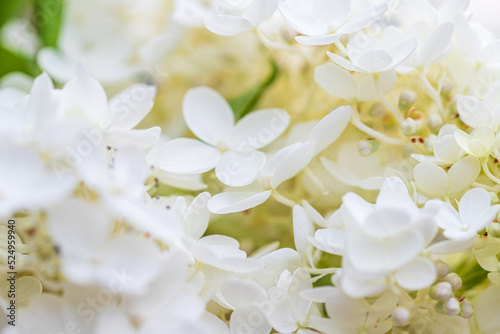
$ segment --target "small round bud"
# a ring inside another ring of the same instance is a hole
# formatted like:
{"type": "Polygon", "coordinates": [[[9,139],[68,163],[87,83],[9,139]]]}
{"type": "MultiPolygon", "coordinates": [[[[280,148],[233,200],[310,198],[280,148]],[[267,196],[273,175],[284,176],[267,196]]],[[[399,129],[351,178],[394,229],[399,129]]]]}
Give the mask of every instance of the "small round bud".
{"type": "Polygon", "coordinates": [[[462,302],[462,314],[463,318],[468,319],[472,317],[474,312],[473,311],[473,307],[471,303],[467,300],[466,300],[462,302]]]}
{"type": "Polygon", "coordinates": [[[427,120],[427,125],[433,130],[440,128],[443,124],[443,120],[441,116],[439,114],[435,113],[432,113],[427,120]]]}
{"type": "Polygon", "coordinates": [[[411,118],[406,118],[401,124],[401,129],[404,135],[408,136],[412,136],[415,135],[418,129],[418,122],[411,118]]]}
{"type": "Polygon", "coordinates": [[[459,314],[461,309],[461,306],[457,299],[454,298],[450,298],[446,303],[445,305],[447,313],[450,316],[455,316],[459,314]]]}
{"type": "Polygon", "coordinates": [[[441,95],[444,97],[448,97],[450,94],[453,88],[453,83],[451,80],[447,79],[446,79],[441,89],[441,95]]]}
{"type": "Polygon", "coordinates": [[[441,301],[446,301],[453,297],[453,293],[451,285],[449,282],[441,282],[435,285],[435,291],[434,293],[436,298],[441,301]]]}
{"type": "Polygon", "coordinates": [[[434,151],[435,144],[437,140],[437,136],[432,134],[425,139],[424,145],[427,150],[431,153],[435,152],[434,151]]]}
{"type": "Polygon", "coordinates": [[[435,260],[435,265],[438,277],[445,277],[449,272],[449,268],[448,264],[441,260],[437,260],[436,262],[435,260]]]}
{"type": "Polygon", "coordinates": [[[360,140],[358,143],[358,149],[361,155],[366,156],[367,156],[373,153],[378,150],[379,146],[379,144],[377,140],[373,139],[369,139],[367,140],[360,140]]]}
{"type": "Polygon", "coordinates": [[[383,118],[386,114],[387,113],[385,108],[384,107],[381,103],[377,103],[375,104],[374,104],[370,111],[370,115],[376,118],[383,118]]]}
{"type": "Polygon", "coordinates": [[[399,326],[405,326],[409,324],[410,320],[410,311],[406,308],[398,306],[394,309],[392,313],[392,317],[394,325],[399,326]]]}
{"type": "Polygon", "coordinates": [[[407,110],[416,103],[418,95],[413,91],[409,90],[403,90],[400,95],[399,100],[398,106],[401,111],[405,111],[407,110]]]}
{"type": "Polygon", "coordinates": [[[452,290],[455,291],[461,288],[462,284],[462,281],[459,275],[455,273],[451,273],[446,276],[446,281],[450,283],[452,290]]]}

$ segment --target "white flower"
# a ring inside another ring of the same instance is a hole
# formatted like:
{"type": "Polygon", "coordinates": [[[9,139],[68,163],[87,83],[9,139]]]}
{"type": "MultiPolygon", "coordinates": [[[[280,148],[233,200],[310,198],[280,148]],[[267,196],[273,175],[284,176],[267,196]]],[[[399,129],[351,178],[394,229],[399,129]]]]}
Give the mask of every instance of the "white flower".
{"type": "Polygon", "coordinates": [[[149,112],[153,105],[156,92],[156,87],[139,84],[134,85],[120,92],[108,101],[106,94],[101,84],[91,76],[85,65],[80,64],[77,74],[65,84],[61,92],[64,100],[64,107],[68,117],[89,123],[93,128],[87,131],[89,139],[96,146],[104,147],[108,146],[117,147],[132,145],[142,148],[152,147],[159,139],[160,127],[154,127],[144,130],[133,129],[149,112]]]}
{"type": "Polygon", "coordinates": [[[160,253],[156,245],[152,241],[133,234],[127,234],[110,237],[113,226],[112,216],[106,208],[76,200],[70,200],[60,203],[49,210],[49,218],[48,227],[54,242],[61,250],[62,271],[69,281],[75,284],[84,285],[98,284],[105,287],[115,276],[123,273],[134,278],[122,292],[134,294],[142,293],[146,287],[159,273],[159,267],[160,253]]]}
{"type": "Polygon", "coordinates": [[[468,188],[477,178],[481,170],[479,161],[473,157],[468,156],[461,159],[454,163],[446,173],[442,168],[430,162],[424,162],[419,164],[415,167],[413,172],[417,189],[425,195],[434,198],[434,197],[443,198],[447,196],[452,196],[468,188]]]}
{"type": "Polygon", "coordinates": [[[266,334],[270,333],[272,328],[266,317],[263,307],[267,298],[266,291],[258,284],[252,281],[239,281],[235,279],[230,279],[221,284],[220,292],[228,308],[234,310],[231,315],[229,325],[232,334],[248,333],[259,334],[266,334]]]}
{"type": "MultiPolygon", "coordinates": [[[[302,292],[312,289],[312,281],[310,275],[307,270],[300,268],[292,274],[286,270],[280,275],[277,285],[268,291],[268,298],[272,305],[271,312],[268,316],[268,320],[274,329],[283,333],[291,333],[299,329],[305,328],[310,326],[309,316],[313,313],[314,308],[311,301],[300,296],[302,292]]],[[[315,313],[319,314],[316,309],[315,313]]]]}
{"type": "Polygon", "coordinates": [[[197,295],[197,286],[187,282],[189,275],[187,257],[180,253],[170,253],[157,265],[161,266],[161,271],[155,280],[149,285],[147,290],[144,294],[136,296],[123,296],[120,304],[116,306],[111,305],[100,312],[95,320],[95,334],[109,333],[119,329],[121,333],[145,333],[158,332],[170,334],[189,334],[193,333],[212,334],[209,326],[202,321],[205,306],[203,301],[197,295]]]}
{"type": "Polygon", "coordinates": [[[351,0],[333,1],[323,0],[297,1],[290,0],[286,1],[282,1],[279,5],[280,12],[290,26],[304,36],[297,36],[295,40],[304,45],[326,45],[331,44],[338,40],[344,34],[350,34],[361,30],[369,26],[373,23],[380,19],[387,9],[387,4],[383,4],[369,8],[348,20],[351,4],[351,0]]]}
{"type": "Polygon", "coordinates": [[[235,3],[242,2],[243,4],[239,6],[235,6],[232,1],[224,0],[220,0],[218,5],[219,9],[217,15],[210,16],[205,19],[205,25],[207,29],[216,34],[227,36],[235,35],[251,29],[258,26],[273,15],[277,9],[279,0],[268,0],[238,1],[235,3]]]}
{"type": "Polygon", "coordinates": [[[414,37],[408,37],[397,28],[393,26],[389,26],[383,30],[382,35],[380,39],[376,39],[367,35],[360,31],[351,38],[346,47],[349,60],[327,51],[328,56],[338,65],[350,71],[370,73],[377,73],[387,71],[395,68],[408,58],[418,45],[418,38],[414,37]]]}
{"type": "Polygon", "coordinates": [[[495,205],[491,206],[491,201],[489,193],[485,190],[480,188],[476,188],[470,190],[463,195],[458,205],[458,213],[450,204],[436,200],[432,200],[426,203],[426,207],[430,207],[434,206],[440,209],[436,216],[437,225],[444,230],[443,235],[450,239],[459,240],[470,239],[477,235],[477,233],[488,225],[496,215],[500,209],[500,205],[495,205]]]}
{"type": "Polygon", "coordinates": [[[431,260],[418,256],[429,242],[433,239],[437,232],[437,227],[430,213],[420,212],[409,196],[406,187],[400,179],[391,176],[384,181],[376,205],[369,204],[356,194],[348,193],[343,198],[342,217],[346,225],[346,244],[343,259],[343,268],[340,274],[342,291],[352,297],[362,297],[375,295],[384,291],[388,286],[387,276],[391,275],[400,287],[409,290],[418,290],[429,286],[436,278],[436,270],[431,260]]]}
{"type": "Polygon", "coordinates": [[[233,112],[227,102],[215,91],[207,87],[201,87],[189,90],[185,96],[183,106],[183,113],[185,121],[192,132],[205,142],[202,142],[194,139],[180,138],[169,141],[164,145],[157,161],[159,168],[171,173],[186,174],[203,173],[215,168],[215,172],[220,181],[228,185],[238,187],[248,185],[254,181],[265,161],[265,155],[258,150],[275,140],[287,128],[290,119],[287,113],[280,109],[267,109],[256,111],[247,115],[235,124],[233,112]]]}

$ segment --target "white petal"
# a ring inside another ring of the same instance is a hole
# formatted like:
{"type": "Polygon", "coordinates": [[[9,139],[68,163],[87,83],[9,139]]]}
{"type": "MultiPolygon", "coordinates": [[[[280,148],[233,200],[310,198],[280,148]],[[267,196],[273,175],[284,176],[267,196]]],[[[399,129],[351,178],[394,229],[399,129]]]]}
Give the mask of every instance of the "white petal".
{"type": "Polygon", "coordinates": [[[348,72],[337,65],[330,63],[328,63],[317,67],[314,71],[314,79],[324,90],[333,95],[349,101],[356,97],[356,82],[352,76],[348,72]]]}
{"type": "Polygon", "coordinates": [[[325,34],[328,32],[326,26],[312,15],[308,14],[302,9],[297,9],[289,5],[285,2],[280,2],[279,7],[280,12],[289,25],[295,30],[302,34],[307,35],[316,36],[325,34]]]}
{"type": "Polygon", "coordinates": [[[479,161],[476,157],[468,156],[459,160],[450,168],[448,172],[449,182],[449,186],[448,193],[451,194],[457,193],[465,189],[471,185],[476,179],[478,177],[481,170],[481,166],[479,161]]]}
{"type": "Polygon", "coordinates": [[[364,272],[355,274],[354,275],[350,269],[348,273],[342,273],[341,280],[341,288],[344,293],[348,296],[352,298],[358,298],[369,297],[377,295],[381,293],[387,289],[387,280],[385,276],[377,275],[369,275],[364,272]]]}
{"type": "Polygon", "coordinates": [[[315,144],[315,155],[319,154],[322,151],[333,143],[339,137],[346,127],[350,120],[351,114],[351,106],[342,106],[334,110],[318,122],[309,135],[306,141],[313,141],[315,144]]]}
{"type": "Polygon", "coordinates": [[[411,55],[414,51],[418,45],[419,42],[417,37],[410,37],[402,43],[393,51],[391,53],[393,59],[393,63],[391,65],[392,69],[393,68],[399,65],[411,55]]]}
{"type": "Polygon", "coordinates": [[[420,191],[426,195],[433,197],[440,197],[444,196],[447,192],[449,184],[449,178],[446,172],[440,167],[432,163],[428,162],[424,162],[417,165],[414,169],[414,176],[417,187],[420,191]]]}
{"type": "Polygon", "coordinates": [[[450,22],[444,22],[435,29],[426,39],[422,44],[418,53],[419,65],[423,65],[427,66],[432,64],[436,62],[443,55],[442,53],[448,46],[451,40],[453,33],[453,24],[450,22]]]}
{"type": "Polygon", "coordinates": [[[462,222],[466,224],[470,227],[475,227],[476,232],[485,227],[495,216],[498,211],[498,207],[494,208],[490,211],[491,201],[489,193],[485,190],[481,188],[474,188],[465,193],[462,197],[459,203],[459,211],[462,222]]]}
{"type": "Polygon", "coordinates": [[[105,142],[106,146],[110,146],[114,148],[122,148],[128,146],[132,146],[143,149],[149,148],[156,144],[160,140],[161,128],[157,126],[151,128],[142,130],[143,129],[122,130],[110,132],[105,138],[105,142]]]}
{"type": "Polygon", "coordinates": [[[307,250],[309,247],[308,237],[312,236],[314,232],[314,228],[312,222],[308,216],[305,210],[299,205],[295,205],[293,208],[293,231],[295,247],[301,256],[305,257],[307,253],[307,250]]]}
{"type": "Polygon", "coordinates": [[[271,332],[272,327],[268,322],[265,315],[262,312],[257,306],[247,306],[236,309],[231,315],[230,322],[231,334],[238,334],[245,333],[252,334],[267,334],[271,332]]]}
{"type": "Polygon", "coordinates": [[[335,43],[341,36],[340,32],[337,34],[328,34],[316,36],[308,36],[304,35],[295,37],[296,41],[299,43],[303,45],[310,46],[316,46],[329,45],[335,43]]]}
{"type": "Polygon", "coordinates": [[[160,169],[168,172],[180,174],[188,174],[203,173],[212,169],[218,164],[221,158],[220,152],[216,149],[195,139],[183,138],[177,138],[166,143],[158,154],[157,164],[160,169]]]}
{"type": "Polygon", "coordinates": [[[476,319],[476,322],[479,326],[480,332],[485,333],[498,333],[500,330],[500,325],[498,322],[498,315],[500,312],[500,286],[491,286],[483,291],[476,299],[474,305],[474,311],[476,319]]]}
{"type": "Polygon", "coordinates": [[[187,209],[187,213],[184,217],[183,224],[183,229],[186,234],[187,235],[195,239],[200,239],[205,232],[208,226],[210,215],[207,205],[208,201],[211,197],[208,192],[203,192],[196,197],[187,209]]]}
{"type": "Polygon", "coordinates": [[[498,55],[500,52],[500,41],[496,40],[487,45],[481,52],[480,57],[481,61],[485,63],[498,63],[498,55]]]}
{"type": "Polygon", "coordinates": [[[247,19],[240,17],[228,15],[216,15],[205,19],[205,25],[208,30],[216,34],[224,36],[230,36],[235,35],[252,29],[253,25],[252,22],[247,19]]]}
{"type": "Polygon", "coordinates": [[[383,50],[371,50],[373,51],[368,51],[362,54],[357,61],[357,65],[364,70],[371,73],[381,72],[389,68],[389,66],[393,63],[393,59],[391,55],[387,52],[383,50]]]}
{"type": "Polygon", "coordinates": [[[353,33],[363,29],[375,22],[383,16],[387,9],[387,4],[382,4],[367,9],[345,23],[338,31],[345,34],[353,33]]]}
{"type": "Polygon", "coordinates": [[[271,186],[274,190],[283,182],[295,176],[296,175],[309,164],[314,154],[315,146],[314,142],[310,142],[300,143],[300,142],[286,147],[275,154],[266,164],[263,169],[263,174],[271,176],[271,186]]]}
{"type": "Polygon", "coordinates": [[[408,229],[412,222],[410,213],[403,207],[394,207],[392,208],[387,208],[379,209],[370,215],[363,226],[364,231],[375,237],[380,238],[389,237],[408,229]]]}
{"type": "Polygon", "coordinates": [[[467,249],[473,244],[473,240],[471,238],[466,240],[445,240],[434,244],[427,248],[427,250],[434,254],[448,254],[457,253],[467,249]]]}
{"type": "Polygon", "coordinates": [[[237,151],[244,151],[261,148],[272,142],[284,132],[290,123],[290,116],[283,109],[262,109],[264,110],[255,111],[240,119],[232,131],[228,141],[230,148],[237,151]]]}
{"type": "Polygon", "coordinates": [[[63,94],[67,94],[67,102],[70,106],[82,111],[89,116],[92,121],[99,122],[102,120],[106,113],[107,109],[107,99],[106,94],[101,84],[92,77],[88,69],[85,65],[81,64],[79,66],[77,75],[65,84],[62,90],[63,94]]]}
{"type": "Polygon", "coordinates": [[[272,190],[262,192],[258,193],[254,192],[227,192],[218,194],[211,198],[208,202],[208,207],[211,212],[217,214],[223,214],[243,211],[254,207],[263,203],[271,196],[272,190]]]}
{"type": "Polygon", "coordinates": [[[326,229],[320,229],[315,232],[314,238],[321,247],[320,249],[328,253],[339,255],[343,254],[345,246],[346,233],[344,231],[334,228],[328,228],[326,229]]]}
{"type": "Polygon", "coordinates": [[[54,48],[45,47],[38,52],[37,57],[37,61],[39,65],[43,70],[47,72],[56,80],[60,82],[65,82],[71,79],[75,75],[77,68],[77,64],[71,59],[63,54],[58,50],[54,48]]]}
{"type": "Polygon", "coordinates": [[[433,284],[437,277],[436,269],[433,262],[428,259],[419,257],[407,265],[400,269],[395,273],[395,277],[396,281],[400,286],[409,291],[413,291],[423,289],[428,287],[433,284]]]}
{"type": "Polygon", "coordinates": [[[409,194],[406,186],[403,181],[399,178],[395,177],[388,177],[383,183],[376,201],[377,208],[401,208],[408,209],[414,211],[417,209],[409,194]]]}
{"type": "Polygon", "coordinates": [[[156,93],[156,87],[142,84],[135,84],[122,91],[117,94],[109,101],[107,113],[104,117],[108,118],[113,128],[127,130],[131,129],[137,125],[149,112],[153,106],[156,93]]]}
{"type": "Polygon", "coordinates": [[[492,120],[492,113],[488,106],[483,102],[473,97],[467,96],[461,96],[457,102],[457,106],[458,112],[462,121],[469,126],[475,128],[481,125],[489,125],[492,120]]]}
{"type": "Polygon", "coordinates": [[[265,154],[259,151],[244,152],[228,151],[229,152],[223,153],[220,161],[215,168],[215,172],[218,179],[225,184],[234,187],[239,187],[251,184],[256,178],[265,162],[265,154]]]}
{"type": "Polygon", "coordinates": [[[460,158],[463,153],[463,150],[457,142],[453,134],[451,135],[446,135],[439,137],[437,141],[434,146],[434,154],[438,161],[449,162],[447,163],[452,163],[456,161],[460,158]]]}
{"type": "Polygon", "coordinates": [[[334,96],[342,98],[349,101],[355,98],[357,89],[356,83],[353,77],[348,72],[337,65],[330,63],[328,63],[323,65],[316,67],[314,74],[314,79],[325,91],[334,96]]]}
{"type": "Polygon", "coordinates": [[[462,225],[460,217],[458,213],[453,206],[447,203],[441,201],[441,200],[434,199],[429,201],[425,203],[425,208],[437,211],[435,215],[436,222],[439,227],[445,230],[450,229],[461,229],[462,225]]]}
{"type": "Polygon", "coordinates": [[[469,153],[470,153],[469,149],[469,145],[472,140],[471,136],[463,131],[461,130],[456,130],[454,134],[454,137],[456,141],[461,148],[469,153]]]}
{"type": "Polygon", "coordinates": [[[359,72],[369,72],[364,69],[354,64],[350,61],[336,54],[327,51],[327,54],[331,60],[335,62],[338,65],[350,71],[359,72]]]}
{"type": "Polygon", "coordinates": [[[350,192],[341,197],[343,204],[341,210],[342,218],[346,215],[355,221],[360,222],[364,222],[372,212],[374,212],[375,208],[373,204],[369,203],[357,194],[350,192]]]}
{"type": "Polygon", "coordinates": [[[200,87],[189,90],[185,95],[183,102],[183,115],[186,123],[192,132],[200,139],[212,145],[217,146],[221,140],[226,139],[232,131],[234,124],[234,115],[229,105],[221,95],[213,89],[206,87],[200,87]]]}
{"type": "Polygon", "coordinates": [[[243,13],[243,17],[253,23],[254,26],[258,26],[258,25],[272,16],[276,11],[280,0],[254,0],[247,6],[243,13]]]}
{"type": "Polygon", "coordinates": [[[228,303],[234,308],[238,308],[242,307],[246,305],[250,305],[255,304],[262,301],[266,298],[266,292],[260,285],[255,282],[251,281],[240,282],[239,280],[235,279],[229,279],[222,283],[220,288],[222,294],[228,303]]]}
{"type": "Polygon", "coordinates": [[[415,230],[410,230],[401,232],[394,236],[381,239],[375,238],[361,231],[351,238],[348,236],[346,254],[355,268],[372,272],[379,272],[385,270],[389,271],[396,270],[409,263],[423,250],[425,243],[423,235],[415,230]]]}
{"type": "Polygon", "coordinates": [[[306,200],[302,200],[302,205],[307,214],[312,221],[318,226],[322,227],[326,227],[326,221],[320,213],[312,206],[306,200]]]}

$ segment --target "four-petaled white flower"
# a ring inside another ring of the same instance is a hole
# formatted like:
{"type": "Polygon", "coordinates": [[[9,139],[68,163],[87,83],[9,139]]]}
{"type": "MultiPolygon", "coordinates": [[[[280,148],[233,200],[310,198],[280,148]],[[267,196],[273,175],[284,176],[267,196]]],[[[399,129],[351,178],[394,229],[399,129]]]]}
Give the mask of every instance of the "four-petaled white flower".
{"type": "Polygon", "coordinates": [[[200,87],[188,91],[185,96],[183,106],[183,114],[186,122],[191,131],[203,141],[187,138],[177,138],[166,143],[159,154],[157,163],[158,167],[168,172],[182,174],[190,174],[207,172],[215,167],[215,172],[219,180],[225,184],[236,187],[246,186],[255,180],[266,160],[265,154],[258,150],[270,143],[280,136],[287,127],[290,119],[287,113],[280,109],[265,109],[253,112],[245,116],[235,124],[234,115],[228,103],[215,91],[207,87],[200,87]]]}

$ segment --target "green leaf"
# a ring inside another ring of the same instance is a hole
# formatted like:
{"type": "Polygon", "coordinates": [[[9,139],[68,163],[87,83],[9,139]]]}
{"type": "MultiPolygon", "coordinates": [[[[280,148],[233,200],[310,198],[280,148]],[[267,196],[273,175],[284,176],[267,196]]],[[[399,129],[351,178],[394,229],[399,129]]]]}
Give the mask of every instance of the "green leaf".
{"type": "Polygon", "coordinates": [[[17,13],[23,6],[26,2],[25,0],[1,0],[0,21],[0,28],[7,22],[17,14],[17,13]]]}
{"type": "Polygon", "coordinates": [[[271,63],[271,71],[264,81],[263,81],[241,95],[235,98],[230,100],[229,103],[233,110],[236,119],[239,119],[249,113],[259,100],[268,87],[274,82],[277,76],[278,72],[278,66],[273,60],[271,63]]]}
{"type": "Polygon", "coordinates": [[[64,12],[65,0],[36,0],[34,18],[41,40],[43,46],[49,46],[53,47],[57,46],[57,43],[62,22],[64,12]]]}
{"type": "Polygon", "coordinates": [[[31,60],[23,56],[14,53],[4,48],[0,47],[0,77],[1,77],[8,73],[15,71],[23,72],[29,75],[33,75],[36,70],[36,65],[33,60],[31,60]]]}

